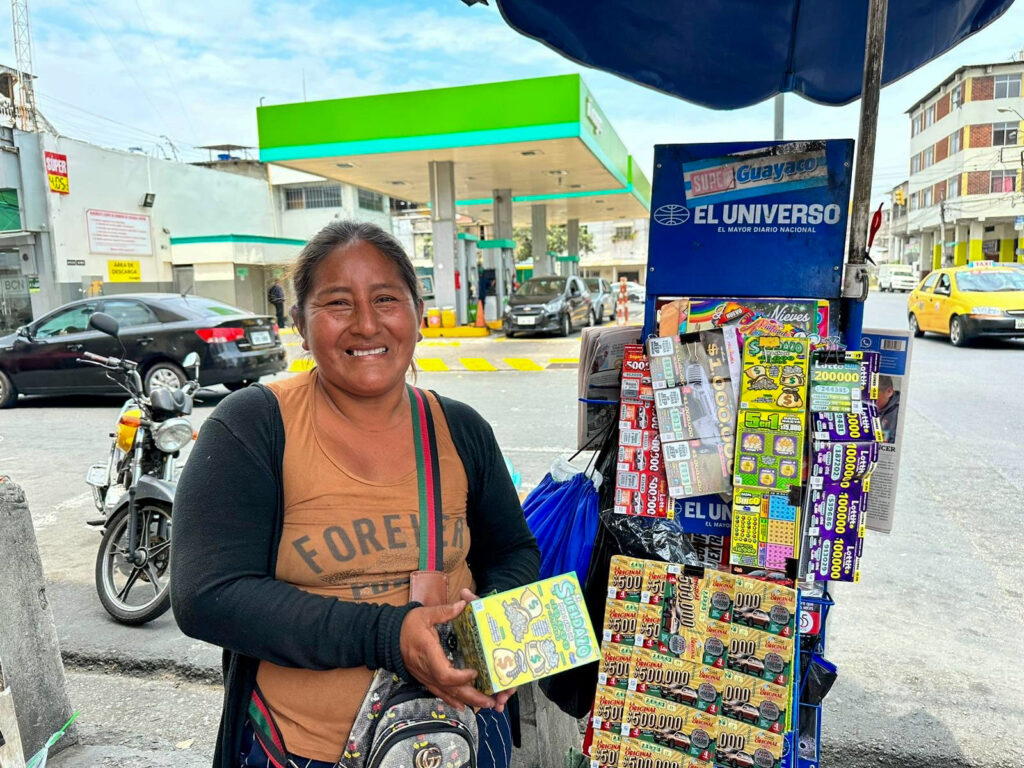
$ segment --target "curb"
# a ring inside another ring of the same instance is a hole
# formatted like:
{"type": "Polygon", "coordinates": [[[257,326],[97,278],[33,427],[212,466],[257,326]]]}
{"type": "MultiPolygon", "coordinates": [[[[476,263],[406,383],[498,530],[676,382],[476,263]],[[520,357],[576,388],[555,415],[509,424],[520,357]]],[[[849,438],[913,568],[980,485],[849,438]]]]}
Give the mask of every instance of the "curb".
{"type": "Polygon", "coordinates": [[[166,658],[141,659],[124,656],[114,657],[113,656],[66,650],[61,653],[65,667],[71,670],[84,672],[97,671],[135,677],[149,677],[155,674],[168,674],[184,681],[220,685],[223,681],[223,673],[220,666],[210,666],[178,661],[166,658]]]}
{"type": "Polygon", "coordinates": [[[437,327],[427,327],[421,328],[420,332],[424,338],[482,338],[490,336],[490,329],[486,327],[466,326],[451,327],[453,328],[437,327]]]}

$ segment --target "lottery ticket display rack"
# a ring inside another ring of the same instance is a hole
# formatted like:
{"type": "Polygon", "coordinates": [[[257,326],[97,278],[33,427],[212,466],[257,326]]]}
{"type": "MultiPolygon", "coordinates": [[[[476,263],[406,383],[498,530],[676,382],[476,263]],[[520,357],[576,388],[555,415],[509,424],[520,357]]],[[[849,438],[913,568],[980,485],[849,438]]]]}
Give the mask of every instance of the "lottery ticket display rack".
{"type": "MultiPolygon", "coordinates": [[[[852,140],[833,140],[656,146],[647,276],[647,294],[643,340],[658,334],[657,321],[659,307],[681,297],[698,298],[827,300],[834,330],[849,350],[860,347],[862,307],[842,296],[845,243],[854,146],[852,140]]],[[[826,622],[833,603],[826,582],[818,582],[807,589],[798,589],[798,614],[801,632],[816,630],[817,642],[804,649],[797,634],[791,714],[784,765],[793,768],[819,768],[821,706],[799,704],[806,681],[802,679],[800,657],[804,653],[824,654],[826,622]],[[798,744],[800,731],[808,743],[798,744]]]]}

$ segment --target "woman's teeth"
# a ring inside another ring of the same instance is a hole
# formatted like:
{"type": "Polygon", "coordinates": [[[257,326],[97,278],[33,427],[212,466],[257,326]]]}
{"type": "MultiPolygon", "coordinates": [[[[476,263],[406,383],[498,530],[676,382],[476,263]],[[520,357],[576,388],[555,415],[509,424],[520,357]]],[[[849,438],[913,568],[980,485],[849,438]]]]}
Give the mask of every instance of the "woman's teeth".
{"type": "Polygon", "coordinates": [[[357,357],[362,356],[368,356],[378,354],[385,354],[387,350],[386,346],[373,349],[365,350],[350,350],[350,354],[357,357]]]}

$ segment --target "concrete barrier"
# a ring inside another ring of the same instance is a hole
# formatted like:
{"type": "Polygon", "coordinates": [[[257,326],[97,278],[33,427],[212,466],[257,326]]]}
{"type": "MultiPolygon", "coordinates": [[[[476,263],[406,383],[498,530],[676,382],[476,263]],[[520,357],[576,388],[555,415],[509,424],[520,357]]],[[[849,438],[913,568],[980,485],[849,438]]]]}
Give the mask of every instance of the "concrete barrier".
{"type": "MultiPolygon", "coordinates": [[[[47,598],[41,562],[29,508],[22,487],[0,476],[0,657],[4,678],[3,687],[11,691],[24,756],[31,756],[44,746],[49,737],[60,729],[72,715],[55,626],[47,598]]],[[[52,754],[78,740],[73,726],[51,749],[52,754]]]]}

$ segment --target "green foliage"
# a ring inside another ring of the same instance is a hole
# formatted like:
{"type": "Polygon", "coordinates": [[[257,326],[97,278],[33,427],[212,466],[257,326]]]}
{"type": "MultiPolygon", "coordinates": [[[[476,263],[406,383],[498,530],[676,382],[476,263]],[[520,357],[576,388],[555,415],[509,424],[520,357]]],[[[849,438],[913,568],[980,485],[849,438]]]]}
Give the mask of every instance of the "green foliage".
{"type": "MultiPolygon", "coordinates": [[[[556,225],[547,229],[547,251],[563,256],[568,255],[567,246],[567,225],[556,225]]],[[[531,259],[533,255],[532,246],[532,229],[523,227],[514,229],[513,236],[517,244],[516,251],[516,260],[521,262],[531,259]]],[[[585,226],[580,226],[578,242],[580,255],[589,254],[595,251],[594,237],[585,226]]]]}

